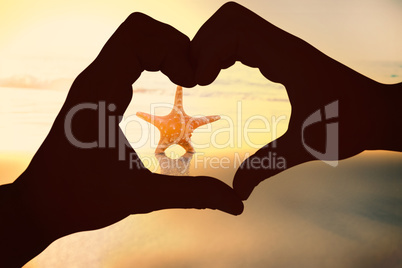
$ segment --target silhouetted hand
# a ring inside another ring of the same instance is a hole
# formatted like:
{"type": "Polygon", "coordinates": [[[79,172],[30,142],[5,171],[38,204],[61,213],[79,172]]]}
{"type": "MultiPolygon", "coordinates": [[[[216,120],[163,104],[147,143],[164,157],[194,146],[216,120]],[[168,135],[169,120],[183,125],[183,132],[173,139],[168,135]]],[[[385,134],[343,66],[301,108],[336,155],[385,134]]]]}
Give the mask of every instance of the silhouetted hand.
{"type": "Polygon", "coordinates": [[[65,103],[57,117],[50,132],[27,169],[13,184],[0,186],[0,243],[1,247],[0,267],[21,266],[43,250],[53,241],[63,236],[76,232],[101,228],[116,222],[132,214],[141,213],[170,208],[208,208],[217,209],[233,214],[241,214],[244,205],[232,189],[221,181],[207,177],[177,177],[154,174],[145,168],[134,151],[128,144],[118,124],[132,97],[131,85],[140,75],[143,70],[155,71],[160,70],[176,84],[191,87],[195,85],[193,72],[188,59],[190,40],[172,27],[139,13],[134,13],[123,23],[108,41],[95,61],[77,77],[72,86],[65,103]]]}
{"type": "Polygon", "coordinates": [[[292,109],[288,130],[282,137],[266,145],[241,164],[234,178],[234,189],[246,200],[256,185],[265,179],[293,166],[316,159],[325,160],[336,160],[350,157],[368,149],[402,150],[400,139],[402,133],[400,120],[396,117],[401,113],[399,103],[402,93],[402,84],[392,85],[384,85],[367,78],[325,55],[304,41],[276,27],[249,10],[235,3],[230,2],[221,7],[200,29],[191,43],[191,55],[196,71],[196,82],[201,85],[208,85],[214,81],[221,69],[227,68],[238,61],[251,67],[257,67],[267,79],[282,83],[286,88],[292,109]],[[269,157],[284,158],[285,166],[267,166],[269,157]]]}

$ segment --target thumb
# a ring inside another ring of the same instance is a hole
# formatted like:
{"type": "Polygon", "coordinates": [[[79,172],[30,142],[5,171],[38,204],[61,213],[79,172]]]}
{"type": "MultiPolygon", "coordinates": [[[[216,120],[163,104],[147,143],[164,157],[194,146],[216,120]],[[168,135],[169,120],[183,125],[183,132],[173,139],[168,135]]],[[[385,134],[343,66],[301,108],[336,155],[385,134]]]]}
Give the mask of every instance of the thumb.
{"type": "Polygon", "coordinates": [[[234,190],[238,193],[242,200],[247,200],[254,189],[260,182],[296,165],[312,160],[310,155],[306,152],[301,143],[301,138],[287,133],[285,135],[259,149],[256,153],[245,160],[240,166],[236,172],[233,183],[234,190]]]}
{"type": "Polygon", "coordinates": [[[222,69],[226,69],[233,65],[236,61],[237,53],[237,44],[236,35],[233,31],[225,32],[221,32],[214,26],[207,22],[199,31],[191,42],[190,54],[192,63],[195,68],[195,79],[198,84],[203,86],[211,84],[217,77],[222,69]]]}
{"type": "Polygon", "coordinates": [[[233,215],[238,215],[242,213],[244,207],[241,200],[232,188],[221,181],[210,177],[169,176],[167,175],[153,174],[146,181],[141,190],[137,192],[135,199],[138,205],[136,213],[145,213],[157,210],[172,208],[190,208],[203,209],[207,208],[214,209],[218,209],[233,215]]]}

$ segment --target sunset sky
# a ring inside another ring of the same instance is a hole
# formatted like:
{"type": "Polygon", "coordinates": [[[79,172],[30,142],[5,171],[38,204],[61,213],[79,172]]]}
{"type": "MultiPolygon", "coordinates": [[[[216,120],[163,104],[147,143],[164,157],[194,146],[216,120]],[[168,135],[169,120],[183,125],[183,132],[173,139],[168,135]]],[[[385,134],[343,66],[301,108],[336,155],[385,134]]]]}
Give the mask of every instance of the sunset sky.
{"type": "MultiPolygon", "coordinates": [[[[52,106],[54,117],[61,104],[73,79],[94,59],[110,36],[131,12],[140,11],[171,25],[192,38],[200,27],[225,1],[202,0],[188,1],[181,0],[167,1],[120,1],[56,1],[42,0],[36,1],[19,0],[2,2],[0,10],[0,87],[48,89],[61,91],[47,94],[41,93],[45,102],[52,106]]],[[[249,0],[239,2],[279,27],[307,41],[328,55],[375,80],[385,83],[398,83],[402,78],[402,2],[394,0],[327,1],[310,0],[306,1],[274,0],[269,1],[249,0]]],[[[34,142],[21,137],[21,133],[31,132],[26,124],[23,132],[18,126],[13,132],[10,127],[16,121],[7,114],[11,106],[15,107],[12,96],[3,90],[1,94],[3,102],[1,110],[2,124],[8,130],[3,133],[3,142],[0,142],[0,149],[9,151],[26,149],[31,152],[38,148],[44,134],[34,142]],[[13,143],[7,142],[13,138],[17,140],[13,143]]],[[[157,74],[144,74],[141,80],[135,84],[134,88],[154,89],[157,85],[166,88],[174,88],[164,76],[157,74]]],[[[258,81],[261,85],[268,82],[255,70],[252,76],[237,65],[225,72],[230,79],[234,77],[253,82],[258,81]]],[[[47,108],[41,105],[39,109],[45,113],[47,108]]],[[[287,99],[285,91],[279,97],[287,99]]],[[[51,125],[52,117],[45,123],[51,125]]],[[[231,90],[235,87],[240,85],[232,85],[231,90]]]]}
{"type": "MultiPolygon", "coordinates": [[[[51,79],[63,77],[73,78],[95,57],[109,37],[119,25],[131,12],[138,11],[145,13],[163,22],[170,24],[192,38],[200,27],[225,1],[220,0],[192,1],[179,0],[167,1],[141,1],[137,0],[127,1],[85,1],[15,0],[17,1],[2,1],[0,12],[0,78],[16,75],[29,74],[41,79],[51,79]]],[[[372,77],[381,79],[381,76],[369,62],[390,61],[402,61],[402,2],[397,0],[320,1],[316,0],[299,1],[281,0],[245,0],[239,2],[279,27],[307,41],[332,57],[372,77]]]]}

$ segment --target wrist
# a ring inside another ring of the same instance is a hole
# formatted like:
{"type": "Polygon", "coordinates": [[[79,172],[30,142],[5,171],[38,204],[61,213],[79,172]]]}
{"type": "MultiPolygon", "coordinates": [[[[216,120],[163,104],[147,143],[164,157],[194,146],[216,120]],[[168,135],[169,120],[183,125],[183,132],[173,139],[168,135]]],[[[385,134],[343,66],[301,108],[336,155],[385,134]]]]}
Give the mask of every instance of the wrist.
{"type": "Polygon", "coordinates": [[[372,99],[369,115],[371,123],[370,136],[369,142],[367,146],[367,150],[383,150],[402,151],[402,143],[401,139],[402,135],[402,122],[400,118],[402,111],[402,107],[401,103],[402,99],[402,83],[392,85],[380,84],[375,90],[372,99]]]}

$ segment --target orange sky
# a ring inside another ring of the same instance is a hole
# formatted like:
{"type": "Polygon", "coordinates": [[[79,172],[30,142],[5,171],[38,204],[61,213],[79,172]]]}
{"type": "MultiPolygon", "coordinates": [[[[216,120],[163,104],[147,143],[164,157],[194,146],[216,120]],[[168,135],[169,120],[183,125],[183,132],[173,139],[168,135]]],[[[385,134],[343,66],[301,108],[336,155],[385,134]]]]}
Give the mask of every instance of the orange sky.
{"type": "MultiPolygon", "coordinates": [[[[0,86],[7,86],[61,89],[66,92],[71,82],[96,56],[106,41],[120,24],[131,12],[138,11],[145,13],[159,20],[170,24],[192,38],[199,28],[225,1],[203,0],[141,1],[137,0],[93,1],[84,1],[17,0],[2,2],[0,10],[0,86]]],[[[309,0],[305,1],[261,0],[238,1],[278,26],[306,40],[330,56],[374,79],[386,83],[401,82],[402,71],[402,2],[390,0],[326,1],[309,0]]],[[[36,133],[33,129],[22,131],[22,125],[9,116],[10,109],[20,104],[18,100],[10,101],[10,96],[3,90],[0,115],[1,123],[9,128],[16,125],[15,131],[3,132],[3,141],[5,136],[15,138],[15,144],[22,148],[28,148],[27,144],[36,144],[31,148],[35,148],[48,129],[43,129],[41,136],[34,142],[24,138],[24,143],[16,133],[36,133]]],[[[43,113],[57,113],[65,94],[52,93],[47,95],[43,92],[44,97],[52,108],[45,111],[43,106],[43,113]]],[[[237,70],[235,76],[245,76],[248,80],[250,74],[237,70]]],[[[0,150],[9,150],[16,147],[7,140],[7,149],[0,146],[0,150]]],[[[152,81],[161,77],[149,76],[152,81]]],[[[51,115],[46,122],[52,122],[51,115]]],[[[235,67],[224,72],[230,73],[235,67]]]]}
{"type": "MultiPolygon", "coordinates": [[[[199,28],[225,1],[206,0],[138,1],[140,0],[86,1],[74,0],[70,1],[30,0],[3,1],[0,10],[0,86],[27,87],[55,89],[62,89],[63,93],[41,92],[46,103],[41,103],[40,116],[47,114],[46,127],[37,131],[28,124],[18,123],[15,117],[11,117],[12,108],[22,104],[21,100],[15,99],[5,91],[1,91],[0,116],[2,125],[8,129],[2,135],[4,142],[0,144],[0,151],[19,150],[23,148],[37,148],[47,132],[62,102],[71,82],[96,56],[106,41],[120,24],[131,12],[138,11],[145,13],[159,20],[170,24],[192,38],[199,28]],[[23,133],[40,133],[23,139],[23,133]],[[14,142],[9,142],[12,137],[14,142]]],[[[245,0],[239,2],[278,26],[306,40],[324,52],[345,64],[370,77],[384,83],[401,82],[402,72],[402,2],[390,0],[376,1],[371,0],[345,1],[319,1],[245,0]]],[[[221,73],[234,77],[243,76],[250,80],[250,74],[234,67],[221,73]]],[[[161,79],[160,76],[143,76],[141,81],[161,79]]],[[[32,122],[32,118],[26,117],[24,122],[32,122]]],[[[136,85],[148,88],[139,81],[136,85]]],[[[255,79],[266,80],[259,75],[255,79]]]]}
{"type": "MultiPolygon", "coordinates": [[[[35,1],[17,0],[2,2],[0,10],[0,78],[22,73],[31,73],[42,78],[73,77],[95,57],[108,38],[130,12],[141,11],[157,19],[170,24],[192,37],[205,20],[225,2],[220,0],[190,1],[181,0],[163,1],[116,0],[112,1],[59,1],[41,0],[35,1]],[[43,71],[48,69],[58,70],[53,72],[43,71]]],[[[390,0],[376,1],[372,0],[344,1],[316,1],[245,0],[238,2],[248,7],[278,26],[306,40],[329,55],[370,75],[375,75],[375,72],[361,65],[361,61],[402,61],[402,2],[390,0]]]]}

